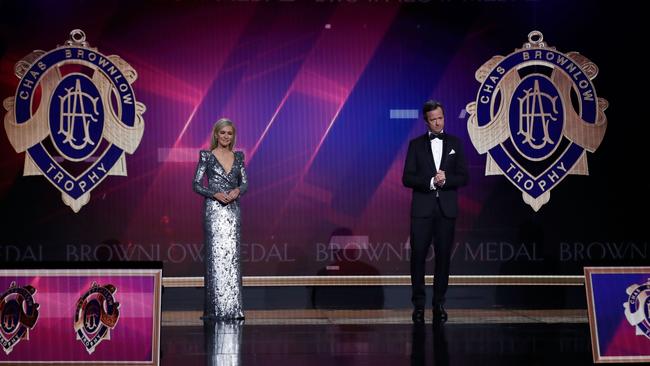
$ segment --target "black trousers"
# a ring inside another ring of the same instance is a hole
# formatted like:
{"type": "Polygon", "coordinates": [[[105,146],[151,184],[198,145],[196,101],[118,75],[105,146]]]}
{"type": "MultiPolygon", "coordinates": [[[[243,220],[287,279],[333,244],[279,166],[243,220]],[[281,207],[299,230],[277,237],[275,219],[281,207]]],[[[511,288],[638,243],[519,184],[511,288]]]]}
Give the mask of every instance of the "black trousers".
{"type": "Polygon", "coordinates": [[[455,218],[448,218],[443,215],[437,199],[433,215],[429,217],[411,217],[411,234],[410,239],[411,251],[410,264],[412,291],[412,302],[415,308],[425,308],[425,279],[426,260],[432,239],[435,259],[433,306],[444,304],[446,291],[448,287],[449,269],[455,229],[455,218]]]}

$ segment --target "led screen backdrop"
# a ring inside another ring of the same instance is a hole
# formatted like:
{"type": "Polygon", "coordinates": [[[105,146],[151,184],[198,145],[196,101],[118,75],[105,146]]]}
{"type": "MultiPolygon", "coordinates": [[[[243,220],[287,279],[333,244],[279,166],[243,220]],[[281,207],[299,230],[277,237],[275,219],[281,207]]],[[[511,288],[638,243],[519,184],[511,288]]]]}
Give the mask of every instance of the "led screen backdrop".
{"type": "Polygon", "coordinates": [[[159,365],[159,354],[161,269],[58,269],[0,270],[0,312],[2,319],[0,326],[0,364],[38,363],[42,364],[121,365],[128,364],[159,365]]]}
{"type": "Polygon", "coordinates": [[[581,274],[583,265],[638,265],[649,260],[645,218],[632,212],[648,207],[647,182],[638,177],[647,155],[641,86],[646,76],[638,69],[633,51],[641,38],[639,9],[592,2],[530,1],[496,2],[426,1],[194,1],[117,1],[91,2],[3,1],[0,6],[0,94],[3,99],[16,95],[15,64],[35,49],[48,51],[65,42],[73,29],[83,29],[90,45],[107,55],[117,54],[139,75],[131,85],[138,101],[145,105],[143,136],[137,149],[126,157],[126,176],[109,176],[92,191],[89,202],[76,213],[62,202],[61,193],[42,176],[23,176],[26,154],[14,151],[4,130],[0,135],[0,213],[2,217],[0,261],[84,261],[163,260],[166,276],[202,275],[202,198],[191,190],[199,150],[208,148],[212,123],[226,115],[237,125],[237,149],[244,151],[251,186],[242,199],[242,252],[244,275],[407,274],[410,191],[402,186],[401,177],[408,141],[426,130],[419,111],[425,99],[440,99],[446,107],[446,131],[462,138],[470,169],[470,184],[460,191],[460,209],[452,266],[454,274],[581,274]],[[542,31],[545,43],[563,53],[575,51],[589,58],[600,70],[592,81],[598,96],[607,99],[607,129],[598,150],[587,153],[588,175],[569,175],[551,192],[551,199],[536,212],[522,200],[521,191],[501,175],[485,176],[487,158],[476,150],[469,136],[467,104],[477,99],[476,71],[495,55],[508,55],[525,43],[532,30],[542,31]]]}
{"type": "Polygon", "coordinates": [[[640,363],[650,361],[650,353],[648,349],[648,340],[650,340],[650,317],[648,313],[648,291],[650,287],[650,280],[648,276],[650,268],[646,267],[585,267],[586,288],[593,358],[595,363],[620,362],[640,363]]]}

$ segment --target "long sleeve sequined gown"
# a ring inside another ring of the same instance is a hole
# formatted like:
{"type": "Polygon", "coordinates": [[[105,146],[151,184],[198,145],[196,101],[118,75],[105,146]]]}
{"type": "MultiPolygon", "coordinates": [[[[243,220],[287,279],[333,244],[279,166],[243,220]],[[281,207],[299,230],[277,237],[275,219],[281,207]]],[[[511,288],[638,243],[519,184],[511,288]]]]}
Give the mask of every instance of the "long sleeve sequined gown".
{"type": "Polygon", "coordinates": [[[200,151],[200,157],[196,170],[193,183],[193,190],[205,197],[204,210],[204,227],[205,241],[204,245],[205,281],[205,316],[209,319],[234,319],[243,317],[242,302],[242,290],[240,260],[240,207],[239,198],[247,191],[248,181],[244,166],[244,154],[238,151],[234,152],[235,158],[230,172],[226,172],[211,151],[200,151]],[[228,192],[236,188],[240,188],[240,196],[234,201],[228,204],[222,204],[213,197],[216,192],[228,192]],[[203,175],[207,176],[207,187],[203,182],[203,175]]]}

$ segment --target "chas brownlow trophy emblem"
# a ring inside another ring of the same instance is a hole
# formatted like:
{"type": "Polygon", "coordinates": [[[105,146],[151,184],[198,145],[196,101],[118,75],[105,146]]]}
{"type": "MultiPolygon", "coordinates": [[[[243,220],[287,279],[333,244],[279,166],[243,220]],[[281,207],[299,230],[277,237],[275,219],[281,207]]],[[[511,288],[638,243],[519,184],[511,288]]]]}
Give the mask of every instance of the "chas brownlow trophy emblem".
{"type": "Polygon", "coordinates": [[[100,286],[95,282],[93,282],[90,289],[83,294],[77,302],[75,311],[74,322],[74,329],[76,334],[76,338],[83,343],[88,353],[92,354],[100,343],[105,340],[110,340],[111,330],[115,328],[119,319],[120,313],[119,309],[120,305],[114,297],[116,291],[116,287],[110,284],[104,286],[100,286]]]}
{"type": "Polygon", "coordinates": [[[136,101],[132,85],[137,80],[137,73],[129,64],[117,55],[106,56],[88,44],[82,30],[73,30],[68,41],[64,45],[47,52],[39,50],[32,52],[15,65],[15,75],[20,79],[15,96],[5,99],[3,105],[7,112],[4,119],[4,125],[9,141],[17,153],[25,152],[24,176],[42,175],[61,192],[63,201],[76,213],[89,202],[90,192],[109,175],[127,176],[125,154],[133,154],[140,142],[144,131],[144,121],[142,116],[146,108],[141,102],[136,101]]]}
{"type": "Polygon", "coordinates": [[[39,304],[35,302],[34,295],[37,291],[33,286],[29,285],[22,287],[16,285],[16,282],[12,282],[7,290],[0,295],[0,343],[5,353],[9,354],[20,341],[25,340],[29,340],[29,333],[36,325],[39,315],[39,304]]]}
{"type": "Polygon", "coordinates": [[[534,31],[529,34],[529,41],[521,48],[506,56],[494,56],[476,71],[475,78],[481,84],[475,101],[468,104],[466,108],[469,114],[468,131],[472,142],[478,153],[487,155],[485,175],[503,175],[522,192],[523,200],[536,211],[549,201],[552,189],[570,174],[588,175],[587,152],[594,153],[603,140],[607,125],[605,113],[608,103],[605,99],[598,97],[592,81],[598,74],[598,67],[586,57],[577,52],[563,53],[547,45],[541,32],[534,31]]]}

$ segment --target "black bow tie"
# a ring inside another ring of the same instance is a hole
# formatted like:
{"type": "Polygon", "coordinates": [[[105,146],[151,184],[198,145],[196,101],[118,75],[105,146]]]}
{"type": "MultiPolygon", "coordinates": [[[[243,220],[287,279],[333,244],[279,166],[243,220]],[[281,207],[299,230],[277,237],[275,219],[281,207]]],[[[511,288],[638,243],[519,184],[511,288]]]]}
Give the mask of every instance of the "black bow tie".
{"type": "Polygon", "coordinates": [[[429,136],[430,140],[439,139],[442,141],[444,141],[445,136],[444,133],[437,133],[439,134],[431,133],[430,131],[429,136]]]}

